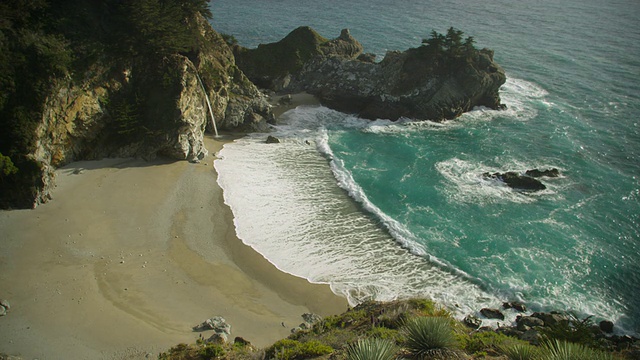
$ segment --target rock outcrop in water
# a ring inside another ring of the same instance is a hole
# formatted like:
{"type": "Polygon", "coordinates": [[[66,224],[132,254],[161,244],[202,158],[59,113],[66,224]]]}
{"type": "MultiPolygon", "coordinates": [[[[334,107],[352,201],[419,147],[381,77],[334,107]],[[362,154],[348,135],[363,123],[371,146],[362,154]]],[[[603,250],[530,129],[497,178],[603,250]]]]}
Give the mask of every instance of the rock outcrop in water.
{"type": "Polygon", "coordinates": [[[501,173],[497,172],[492,174],[487,172],[483,174],[483,178],[497,180],[503,182],[508,186],[515,189],[529,191],[534,191],[545,190],[546,186],[539,180],[536,178],[545,177],[558,177],[560,174],[557,168],[542,171],[538,169],[527,170],[524,174],[510,171],[510,172],[501,173]]]}
{"type": "Polygon", "coordinates": [[[343,30],[340,36],[333,40],[327,40],[306,26],[295,30],[279,42],[260,46],[256,49],[246,49],[239,46],[233,48],[239,67],[257,84],[278,92],[293,92],[306,91],[318,97],[324,105],[343,112],[356,113],[361,117],[373,119],[382,118],[396,120],[402,117],[437,121],[454,118],[480,105],[494,109],[502,108],[498,91],[506,79],[503,69],[493,61],[493,51],[486,49],[478,50],[469,45],[447,48],[425,45],[402,52],[396,51],[388,52],[381,62],[375,63],[371,55],[362,55],[363,47],[350,34],[348,30],[343,30]]]}

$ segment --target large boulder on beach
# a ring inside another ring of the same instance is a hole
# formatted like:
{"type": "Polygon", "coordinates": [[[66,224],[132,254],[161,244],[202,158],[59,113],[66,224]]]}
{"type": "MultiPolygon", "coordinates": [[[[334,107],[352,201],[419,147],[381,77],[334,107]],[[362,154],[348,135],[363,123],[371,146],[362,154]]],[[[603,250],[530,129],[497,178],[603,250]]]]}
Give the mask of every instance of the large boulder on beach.
{"type": "Polygon", "coordinates": [[[303,27],[295,30],[277,43],[259,45],[256,49],[248,49],[238,46],[234,47],[237,65],[255,84],[279,92],[296,92],[305,91],[318,97],[322,104],[336,110],[356,114],[364,118],[374,119],[381,118],[396,120],[402,117],[416,119],[437,121],[454,118],[478,106],[501,109],[499,90],[506,80],[505,72],[493,59],[493,51],[486,49],[477,50],[471,44],[444,49],[427,44],[401,52],[389,51],[381,62],[372,61],[371,56],[362,56],[362,46],[350,34],[348,30],[343,30],[338,38],[331,40],[325,39],[311,28],[303,27]]]}
{"type": "Polygon", "coordinates": [[[231,334],[231,327],[222,316],[214,316],[214,317],[207,319],[203,322],[193,327],[193,331],[203,331],[212,330],[218,334],[223,334],[227,336],[231,334]]]}

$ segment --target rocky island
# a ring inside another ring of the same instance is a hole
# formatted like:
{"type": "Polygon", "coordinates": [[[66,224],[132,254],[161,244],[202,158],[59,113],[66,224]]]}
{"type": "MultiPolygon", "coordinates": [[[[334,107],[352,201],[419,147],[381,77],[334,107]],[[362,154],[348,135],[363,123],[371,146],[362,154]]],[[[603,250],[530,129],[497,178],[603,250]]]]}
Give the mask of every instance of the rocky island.
{"type": "Polygon", "coordinates": [[[342,112],[354,113],[363,118],[396,120],[403,117],[413,119],[438,121],[455,118],[477,106],[501,109],[499,90],[506,80],[505,72],[493,59],[493,51],[486,49],[475,49],[473,37],[464,39],[461,31],[450,28],[446,35],[433,32],[430,38],[423,40],[423,46],[403,51],[391,51],[379,62],[375,62],[375,54],[363,54],[363,47],[350,33],[348,29],[343,30],[338,38],[328,40],[309,27],[299,27],[277,43],[261,45],[255,49],[247,49],[237,45],[233,48],[238,67],[255,83],[262,87],[279,92],[294,92],[305,91],[317,96],[324,105],[342,112]]]}

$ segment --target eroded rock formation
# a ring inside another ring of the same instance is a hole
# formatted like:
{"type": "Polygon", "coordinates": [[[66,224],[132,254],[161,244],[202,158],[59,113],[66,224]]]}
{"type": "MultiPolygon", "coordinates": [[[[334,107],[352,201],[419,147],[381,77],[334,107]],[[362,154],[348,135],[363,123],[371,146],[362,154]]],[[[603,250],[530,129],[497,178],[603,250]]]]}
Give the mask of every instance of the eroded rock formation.
{"type": "Polygon", "coordinates": [[[407,50],[388,52],[380,63],[373,62],[371,54],[363,55],[360,43],[345,30],[335,40],[327,40],[308,27],[297,29],[279,42],[260,46],[256,49],[234,48],[239,67],[258,85],[282,92],[306,91],[317,96],[324,105],[340,111],[355,113],[361,117],[373,119],[382,118],[396,120],[402,117],[436,121],[454,118],[479,105],[495,109],[502,108],[498,91],[506,79],[503,69],[493,61],[493,50],[469,50],[463,54],[446,55],[427,46],[407,50]]]}

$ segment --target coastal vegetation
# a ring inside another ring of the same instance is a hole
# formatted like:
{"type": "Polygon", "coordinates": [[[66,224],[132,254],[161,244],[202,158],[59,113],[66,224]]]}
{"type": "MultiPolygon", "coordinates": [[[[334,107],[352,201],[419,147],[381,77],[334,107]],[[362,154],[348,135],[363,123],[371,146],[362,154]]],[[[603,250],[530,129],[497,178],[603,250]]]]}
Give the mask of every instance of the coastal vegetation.
{"type": "MultiPolygon", "coordinates": [[[[274,359],[291,360],[314,359],[376,360],[409,359],[468,359],[523,360],[595,360],[636,359],[639,343],[617,343],[599,334],[592,325],[589,329],[589,335],[575,322],[563,321],[551,327],[538,327],[533,330],[540,335],[529,341],[518,338],[510,327],[473,329],[454,319],[448,311],[429,300],[412,299],[383,303],[370,301],[361,304],[341,314],[327,317],[309,325],[306,329],[296,328],[288,338],[280,340],[264,349],[256,348],[240,337],[229,343],[201,340],[191,345],[181,344],[161,354],[159,359],[224,359],[242,360],[274,359]],[[580,333],[581,337],[574,337],[571,341],[564,335],[580,333]]],[[[582,325],[593,324],[583,320],[582,325]]]]}
{"type": "MultiPolygon", "coordinates": [[[[42,173],[45,165],[30,155],[34,152],[39,136],[38,127],[42,123],[47,105],[58,90],[70,84],[80,84],[87,89],[125,69],[141,63],[153,64],[172,54],[191,56],[203,45],[202,37],[192,23],[195,15],[211,18],[207,0],[143,0],[134,2],[118,0],[81,1],[43,0],[12,0],[0,2],[0,118],[0,148],[2,168],[0,175],[0,207],[28,207],[43,184],[42,173]]],[[[115,120],[112,124],[114,136],[124,143],[146,134],[153,125],[148,109],[158,108],[149,104],[154,98],[138,88],[149,84],[131,82],[128,87],[111,86],[112,97],[103,99],[102,103],[115,120]]]]}

